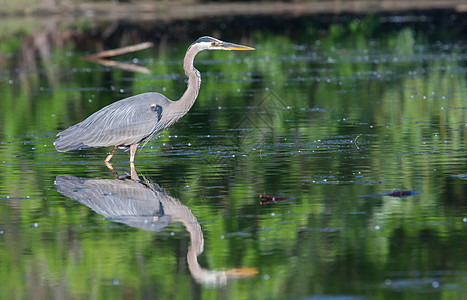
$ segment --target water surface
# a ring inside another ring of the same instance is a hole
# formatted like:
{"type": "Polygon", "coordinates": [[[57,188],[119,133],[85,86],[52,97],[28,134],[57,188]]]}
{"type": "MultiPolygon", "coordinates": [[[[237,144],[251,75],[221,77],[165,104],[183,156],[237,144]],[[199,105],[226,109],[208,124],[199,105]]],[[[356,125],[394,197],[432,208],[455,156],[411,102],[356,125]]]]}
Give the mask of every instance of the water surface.
{"type": "Polygon", "coordinates": [[[292,22],[295,33],[254,30],[240,40],[229,41],[255,46],[256,52],[207,52],[198,55],[196,65],[204,77],[199,97],[191,111],[175,125],[138,151],[135,164],[140,181],[125,179],[130,172],[128,152],[117,152],[112,162],[121,179],[116,179],[103,162],[110,148],[57,153],[52,144],[55,134],[117,99],[148,91],[160,91],[173,100],[181,96],[186,86],[181,65],[184,53],[191,41],[169,43],[115,59],[148,67],[152,74],[140,74],[100,66],[80,59],[97,49],[83,49],[76,40],[64,40],[64,44],[51,46],[48,52],[27,53],[27,42],[11,34],[1,46],[0,101],[0,275],[4,299],[49,298],[226,298],[238,299],[315,298],[460,298],[467,292],[467,263],[464,250],[467,246],[466,177],[467,42],[461,31],[441,26],[444,16],[430,15],[405,22],[386,16],[301,19],[292,22]],[[260,195],[281,198],[273,203],[260,205],[260,195]]]}

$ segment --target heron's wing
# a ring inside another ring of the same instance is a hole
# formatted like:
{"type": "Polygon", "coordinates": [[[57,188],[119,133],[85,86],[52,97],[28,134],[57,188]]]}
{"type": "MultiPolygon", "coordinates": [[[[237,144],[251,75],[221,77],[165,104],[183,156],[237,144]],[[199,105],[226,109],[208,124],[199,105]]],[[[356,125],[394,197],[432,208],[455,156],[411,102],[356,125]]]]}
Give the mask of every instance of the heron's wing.
{"type": "Polygon", "coordinates": [[[78,125],[82,130],[82,139],[84,144],[91,147],[101,146],[122,145],[128,145],[137,143],[146,137],[150,135],[160,120],[162,115],[162,106],[152,99],[135,97],[132,101],[120,101],[108,106],[89,117],[78,125]]]}
{"type": "Polygon", "coordinates": [[[58,134],[54,144],[59,151],[66,151],[83,147],[92,147],[113,146],[137,144],[147,137],[152,135],[154,131],[160,129],[160,123],[165,109],[171,101],[164,96],[158,93],[146,93],[127,98],[108,105],[87,118],[83,121],[73,126],[58,134]]]}

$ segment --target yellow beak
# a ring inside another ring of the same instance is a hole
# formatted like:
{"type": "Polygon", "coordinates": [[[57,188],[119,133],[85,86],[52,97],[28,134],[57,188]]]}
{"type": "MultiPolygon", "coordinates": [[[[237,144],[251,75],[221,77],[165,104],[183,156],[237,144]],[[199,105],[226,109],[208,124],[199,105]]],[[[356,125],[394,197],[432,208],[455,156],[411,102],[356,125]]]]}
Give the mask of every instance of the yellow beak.
{"type": "Polygon", "coordinates": [[[226,50],[255,50],[255,48],[250,47],[236,44],[232,43],[224,42],[220,46],[226,50]]]}

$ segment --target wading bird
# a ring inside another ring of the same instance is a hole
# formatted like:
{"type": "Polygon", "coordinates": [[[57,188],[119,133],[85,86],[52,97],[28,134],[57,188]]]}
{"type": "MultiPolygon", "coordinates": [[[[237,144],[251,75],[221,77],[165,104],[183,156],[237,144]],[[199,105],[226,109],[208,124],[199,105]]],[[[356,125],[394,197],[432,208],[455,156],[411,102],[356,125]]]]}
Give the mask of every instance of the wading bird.
{"type": "Polygon", "coordinates": [[[160,93],[152,92],[132,96],[113,103],[96,112],[83,121],[57,134],[53,144],[58,151],[63,152],[90,147],[96,147],[115,146],[105,160],[106,163],[110,161],[118,148],[130,149],[130,163],[133,163],[138,145],[147,141],[177,121],[189,111],[198,96],[201,82],[201,75],[193,64],[195,56],[201,51],[206,50],[255,50],[250,47],[226,42],[210,37],[201,37],[188,48],[184,60],[184,71],[188,78],[188,83],[186,91],[178,101],[172,101],[160,93]]]}

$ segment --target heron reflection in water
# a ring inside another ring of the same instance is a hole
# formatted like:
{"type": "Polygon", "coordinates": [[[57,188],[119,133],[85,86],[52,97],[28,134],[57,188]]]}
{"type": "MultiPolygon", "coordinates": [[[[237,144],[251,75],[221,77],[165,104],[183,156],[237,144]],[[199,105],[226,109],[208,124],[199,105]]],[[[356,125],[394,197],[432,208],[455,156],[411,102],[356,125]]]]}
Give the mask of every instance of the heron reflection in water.
{"type": "MultiPolygon", "coordinates": [[[[177,121],[188,112],[194,103],[198,95],[201,83],[201,73],[193,66],[195,55],[204,50],[255,50],[250,47],[226,42],[210,37],[201,37],[188,48],[184,60],[184,71],[188,78],[187,90],[178,101],[172,101],[160,93],[151,92],[132,96],[113,103],[96,112],[83,121],[57,134],[54,143],[55,148],[61,152],[90,147],[96,147],[115,146],[104,162],[109,162],[118,148],[130,149],[130,165],[134,162],[135,154],[139,144],[146,142],[177,121]]],[[[106,165],[111,168],[110,164],[106,165]]]]}
{"type": "Polygon", "coordinates": [[[57,176],[54,184],[56,189],[65,196],[78,201],[87,206],[97,213],[104,216],[110,220],[146,230],[155,231],[161,230],[173,222],[181,222],[189,233],[191,242],[187,254],[187,263],[192,276],[198,283],[210,285],[225,285],[229,279],[252,276],[257,274],[257,268],[239,268],[222,271],[204,269],[199,264],[197,258],[203,251],[204,247],[203,233],[200,224],[189,208],[181,203],[178,199],[172,197],[162,188],[158,184],[147,179],[143,180],[117,179],[85,179],[72,176],[57,176]]]}

